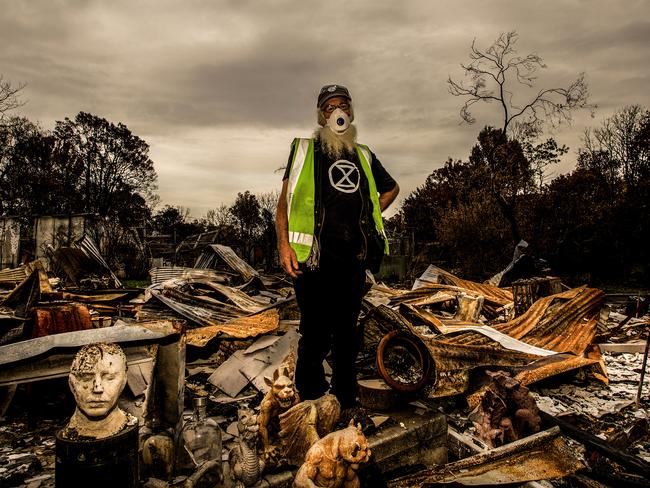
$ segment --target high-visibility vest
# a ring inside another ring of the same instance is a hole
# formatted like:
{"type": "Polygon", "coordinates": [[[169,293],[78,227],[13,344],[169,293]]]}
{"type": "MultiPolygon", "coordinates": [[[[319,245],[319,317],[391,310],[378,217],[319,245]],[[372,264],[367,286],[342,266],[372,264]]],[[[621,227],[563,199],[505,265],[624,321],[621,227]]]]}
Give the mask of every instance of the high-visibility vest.
{"type": "MultiPolygon", "coordinates": [[[[296,253],[298,261],[302,263],[306,262],[312,253],[312,248],[317,244],[314,237],[316,202],[314,151],[314,139],[296,138],[293,142],[294,151],[288,181],[287,200],[289,243],[296,253]]],[[[372,163],[370,149],[366,145],[357,144],[356,149],[361,166],[368,182],[369,197],[372,203],[372,212],[375,228],[384,241],[384,254],[388,254],[389,250],[382,219],[378,195],[370,164],[372,163]]],[[[318,250],[314,249],[317,255],[318,250]]]]}

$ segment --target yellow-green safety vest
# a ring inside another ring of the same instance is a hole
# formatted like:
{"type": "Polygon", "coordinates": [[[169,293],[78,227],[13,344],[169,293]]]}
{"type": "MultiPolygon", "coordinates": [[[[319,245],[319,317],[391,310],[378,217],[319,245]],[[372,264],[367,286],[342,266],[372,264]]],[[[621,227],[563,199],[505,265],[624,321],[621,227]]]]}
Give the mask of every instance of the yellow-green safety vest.
{"type": "MultiPolygon", "coordinates": [[[[306,262],[310,256],[315,242],[314,236],[315,222],[315,190],[314,139],[296,138],[292,144],[294,151],[288,181],[287,200],[289,243],[296,253],[298,261],[302,263],[306,262]]],[[[388,242],[385,233],[381,213],[378,194],[370,166],[372,162],[370,150],[367,146],[358,143],[356,149],[364,173],[368,182],[368,187],[373,210],[372,214],[376,230],[384,241],[384,255],[389,253],[388,242]]]]}

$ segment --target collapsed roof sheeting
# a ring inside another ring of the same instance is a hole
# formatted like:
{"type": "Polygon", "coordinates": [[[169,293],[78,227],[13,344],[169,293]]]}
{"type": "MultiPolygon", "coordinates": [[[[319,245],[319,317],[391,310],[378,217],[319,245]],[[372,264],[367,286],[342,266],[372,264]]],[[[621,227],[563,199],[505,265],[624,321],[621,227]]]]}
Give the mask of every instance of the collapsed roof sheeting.
{"type": "MultiPolygon", "coordinates": [[[[582,354],[595,337],[598,316],[604,301],[605,294],[600,290],[587,288],[583,286],[554,295],[542,298],[533,304],[529,310],[522,315],[506,323],[493,325],[494,329],[534,346],[552,350],[556,352],[571,352],[577,355],[582,354]]],[[[446,340],[450,343],[479,345],[489,343],[487,338],[478,338],[472,333],[466,333],[446,340]]]]}
{"type": "Polygon", "coordinates": [[[121,288],[122,284],[101,255],[100,251],[90,237],[85,235],[73,244],[74,247],[60,247],[55,250],[50,249],[50,258],[53,262],[54,267],[60,269],[67,277],[67,281],[74,286],[80,286],[81,279],[90,273],[104,274],[110,276],[112,287],[121,288]]]}
{"type": "Polygon", "coordinates": [[[257,314],[243,317],[231,320],[222,324],[191,329],[187,330],[187,344],[194,346],[203,347],[213,338],[221,334],[226,334],[231,337],[243,339],[244,338],[255,337],[277,330],[279,323],[279,315],[277,310],[269,310],[257,314]]]}
{"type": "Polygon", "coordinates": [[[87,256],[92,258],[104,268],[110,275],[116,288],[121,288],[122,286],[121,282],[113,272],[102,256],[99,250],[91,238],[85,235],[74,243],[75,247],[82,250],[87,256]]]}
{"type": "Polygon", "coordinates": [[[184,317],[202,326],[211,326],[220,324],[245,315],[245,313],[236,307],[226,304],[214,304],[202,303],[194,297],[188,294],[175,290],[150,289],[151,295],[155,297],[167,306],[184,317]]]}
{"type": "Polygon", "coordinates": [[[403,488],[429,486],[438,483],[458,483],[462,485],[494,485],[518,483],[564,477],[585,467],[573,448],[569,447],[556,426],[548,430],[494,449],[450,463],[399,478],[387,483],[390,488],[403,488]]]}
{"type": "Polygon", "coordinates": [[[207,279],[183,279],[179,278],[153,285],[147,289],[147,294],[155,297],[167,306],[184,317],[201,326],[202,328],[189,332],[188,344],[203,347],[213,338],[222,334],[237,338],[254,337],[277,329],[279,321],[279,313],[269,309],[287,301],[283,300],[270,305],[267,301],[251,297],[237,288],[229,287],[207,279]],[[208,294],[222,296],[223,301],[208,294]]]}
{"type": "Polygon", "coordinates": [[[489,284],[482,284],[460,278],[440,268],[430,264],[427,269],[414,285],[413,290],[422,286],[426,286],[432,284],[446,284],[453,285],[466,290],[474,291],[484,296],[488,299],[498,302],[506,303],[513,300],[512,292],[508,290],[489,284]]]}
{"type": "MultiPolygon", "coordinates": [[[[400,315],[414,319],[413,324],[426,324],[434,335],[423,333],[422,329],[411,325],[406,328],[421,340],[433,359],[435,375],[433,387],[428,393],[431,398],[461,394],[470,387],[470,372],[477,367],[508,367],[520,372],[517,378],[525,385],[569,370],[596,365],[592,372],[596,378],[606,382],[607,374],[597,351],[591,351],[588,357],[582,357],[595,337],[597,321],[605,294],[600,290],[583,287],[576,288],[540,299],[524,314],[508,322],[488,326],[472,323],[462,323],[456,320],[432,313],[412,303],[426,302],[426,293],[433,297],[440,293],[440,285],[432,284],[390,299],[392,303],[400,303],[400,315]],[[417,297],[416,302],[408,299],[417,297]]],[[[434,267],[436,276],[450,276],[446,272],[434,267]]],[[[455,285],[453,292],[464,291],[455,285]]],[[[488,288],[494,298],[499,295],[488,288]]],[[[470,293],[477,293],[477,286],[470,293]]]]}
{"type": "Polygon", "coordinates": [[[152,284],[158,284],[168,280],[177,278],[182,279],[208,279],[213,282],[218,282],[223,283],[227,282],[228,276],[226,273],[208,269],[202,269],[175,266],[171,267],[158,267],[152,268],[149,272],[152,284]]]}
{"type": "Polygon", "coordinates": [[[26,265],[22,265],[16,268],[6,269],[0,270],[0,283],[6,283],[11,284],[18,283],[24,280],[28,275],[29,271],[26,265]]]}
{"type": "Polygon", "coordinates": [[[497,317],[499,309],[513,303],[513,296],[511,291],[488,284],[482,284],[460,278],[431,264],[422,276],[417,280],[412,290],[391,298],[391,304],[409,303],[416,304],[433,303],[426,300],[444,301],[451,298],[462,292],[474,297],[483,296],[485,301],[483,307],[488,317],[497,317]],[[432,296],[440,292],[448,292],[439,295],[435,300],[432,296]]]}
{"type": "Polygon", "coordinates": [[[248,281],[255,277],[259,277],[259,273],[247,263],[243,260],[228,246],[217,244],[210,244],[197,260],[194,267],[203,269],[214,268],[217,263],[219,258],[224,261],[234,270],[240,274],[245,281],[248,281]]]}
{"type": "Polygon", "coordinates": [[[434,398],[464,393],[470,387],[470,374],[473,369],[481,367],[514,367],[527,365],[539,358],[539,356],[507,349],[497,344],[490,346],[480,346],[469,344],[452,344],[445,340],[437,340],[426,337],[423,342],[430,353],[435,367],[435,381],[428,397],[434,398]]]}

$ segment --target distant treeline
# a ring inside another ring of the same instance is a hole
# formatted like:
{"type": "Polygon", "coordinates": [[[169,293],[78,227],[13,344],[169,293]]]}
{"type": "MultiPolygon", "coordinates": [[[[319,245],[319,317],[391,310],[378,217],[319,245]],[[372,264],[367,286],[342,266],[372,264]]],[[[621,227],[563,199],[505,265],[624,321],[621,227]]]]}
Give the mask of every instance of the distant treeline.
{"type": "MultiPolygon", "coordinates": [[[[580,281],[612,281],[631,284],[650,284],[649,254],[650,220],[650,110],[639,106],[627,106],[602,122],[599,127],[586,130],[573,172],[550,179],[546,175],[568,148],[558,145],[554,139],[539,140],[536,132],[505,134],[502,130],[485,126],[466,160],[448,160],[406,198],[402,207],[386,226],[393,235],[414,237],[416,255],[422,264],[435,260],[467,277],[484,278],[502,269],[510,260],[515,244],[522,238],[530,243],[529,252],[548,261],[554,273],[580,281]]],[[[146,255],[133,264],[133,228],[146,229],[145,234],[165,234],[178,243],[191,234],[218,229],[220,241],[237,248],[244,256],[270,267],[274,266],[274,214],[278,193],[254,195],[248,191],[240,192],[232,205],[223,204],[200,219],[192,219],[183,207],[159,206],[156,191],[157,176],[147,143],[129,131],[127,127],[81,111],[75,118],[57,122],[53,131],[48,131],[22,117],[5,118],[0,125],[0,215],[23,218],[27,234],[32,215],[88,213],[98,215],[104,225],[105,249],[111,263],[129,262],[127,274],[142,274],[147,269],[146,255]]]]}
{"type": "Polygon", "coordinates": [[[484,278],[500,270],[510,261],[515,244],[522,238],[530,244],[529,252],[548,261],[553,271],[565,278],[596,283],[605,281],[646,285],[650,282],[650,110],[636,105],[622,108],[596,128],[586,130],[573,172],[547,179],[548,170],[568,148],[559,146],[552,138],[539,142],[529,135],[505,135],[501,129],[483,128],[467,160],[447,161],[427,177],[426,181],[407,197],[399,213],[390,220],[389,227],[394,234],[415,236],[416,252],[425,260],[439,260],[467,277],[484,278]]]}
{"type": "Polygon", "coordinates": [[[274,247],[274,211],[277,201],[277,193],[254,195],[247,191],[239,193],[235,202],[231,206],[223,205],[211,211],[202,219],[190,219],[188,209],[168,205],[160,206],[156,190],[157,174],[149,154],[149,145],[120,123],[116,124],[95,115],[81,112],[73,118],[57,122],[51,132],[23,117],[0,117],[0,216],[16,218],[22,223],[23,242],[29,242],[33,217],[43,215],[87,214],[95,216],[97,236],[101,236],[102,250],[111,265],[122,265],[130,277],[144,276],[148,268],[148,251],[141,238],[158,234],[166,236],[170,244],[177,244],[190,235],[218,229],[220,242],[236,247],[244,256],[264,255],[262,259],[272,255],[274,247]]]}

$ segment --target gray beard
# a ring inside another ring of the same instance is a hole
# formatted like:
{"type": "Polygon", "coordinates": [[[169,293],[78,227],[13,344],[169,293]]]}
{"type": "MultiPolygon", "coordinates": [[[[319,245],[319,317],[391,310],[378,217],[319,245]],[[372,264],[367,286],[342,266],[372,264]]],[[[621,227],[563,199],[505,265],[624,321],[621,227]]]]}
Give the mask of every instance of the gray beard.
{"type": "Polygon", "coordinates": [[[339,135],[334,133],[328,126],[321,127],[316,130],[314,135],[322,141],[322,147],[326,154],[335,159],[340,158],[344,153],[354,151],[356,147],[356,142],[357,130],[355,126],[351,124],[344,134],[339,135]]]}

